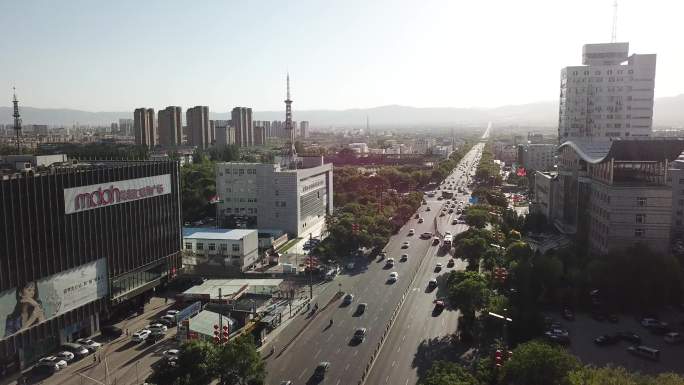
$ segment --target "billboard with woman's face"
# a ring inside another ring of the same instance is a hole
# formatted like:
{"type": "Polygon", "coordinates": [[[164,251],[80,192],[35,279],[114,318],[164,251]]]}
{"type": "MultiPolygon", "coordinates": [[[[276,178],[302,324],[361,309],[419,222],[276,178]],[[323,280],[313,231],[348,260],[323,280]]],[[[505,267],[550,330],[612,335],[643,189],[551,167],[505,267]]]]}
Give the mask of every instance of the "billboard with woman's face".
{"type": "Polygon", "coordinates": [[[19,287],[0,293],[0,339],[3,339],[40,323],[106,296],[108,292],[107,264],[105,257],[92,262],[76,267],[37,281],[26,282],[19,287]]]}

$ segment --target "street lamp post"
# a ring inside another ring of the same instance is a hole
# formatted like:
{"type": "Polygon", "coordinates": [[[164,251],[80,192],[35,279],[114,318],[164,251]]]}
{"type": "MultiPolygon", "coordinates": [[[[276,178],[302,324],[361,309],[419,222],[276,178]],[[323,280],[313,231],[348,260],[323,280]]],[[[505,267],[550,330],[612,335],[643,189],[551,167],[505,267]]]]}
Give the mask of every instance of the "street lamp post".
{"type": "MultiPolygon", "coordinates": [[[[496,313],[490,312],[488,312],[488,315],[502,320],[503,322],[502,333],[502,337],[506,346],[507,349],[508,347],[507,334],[507,323],[512,323],[513,321],[512,319],[496,313]]],[[[504,309],[505,313],[506,309],[504,309]]]]}

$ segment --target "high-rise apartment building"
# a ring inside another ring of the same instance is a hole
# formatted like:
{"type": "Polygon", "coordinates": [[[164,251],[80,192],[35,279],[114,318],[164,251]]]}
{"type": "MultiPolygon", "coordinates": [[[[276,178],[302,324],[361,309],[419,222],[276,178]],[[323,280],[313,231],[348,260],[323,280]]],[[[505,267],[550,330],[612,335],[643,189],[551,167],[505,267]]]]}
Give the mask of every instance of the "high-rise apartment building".
{"type": "Polygon", "coordinates": [[[181,107],[175,106],[170,106],[165,109],[158,112],[158,122],[159,144],[163,146],[178,146],[183,144],[182,133],[182,111],[181,107]]]}
{"type": "Polygon", "coordinates": [[[134,111],[134,120],[135,144],[142,145],[149,147],[153,147],[158,144],[157,137],[156,121],[155,118],[154,109],[150,108],[139,108],[134,111]]]}
{"type": "Polygon", "coordinates": [[[595,140],[625,137],[647,137],[651,135],[653,111],[656,54],[636,54],[628,55],[629,43],[606,43],[604,44],[587,44],[583,46],[583,65],[563,68],[561,72],[561,85],[559,113],[559,142],[562,143],[573,138],[585,138],[589,140],[595,140]]]}
{"type": "Polygon", "coordinates": [[[308,138],[309,132],[309,122],[307,121],[301,121],[300,124],[300,137],[304,139],[308,138]]]}
{"type": "Polygon", "coordinates": [[[216,128],[216,137],[215,146],[219,147],[226,147],[224,146],[235,144],[235,128],[228,125],[217,125],[216,128]]]}
{"type": "Polygon", "coordinates": [[[211,138],[209,118],[209,111],[207,106],[196,106],[186,111],[186,118],[188,127],[188,131],[191,145],[204,149],[208,148],[211,143],[211,138]]]}
{"type": "Polygon", "coordinates": [[[232,125],[235,129],[236,144],[241,147],[247,147],[254,146],[252,112],[252,108],[242,107],[236,107],[232,109],[231,120],[232,125]]]}
{"type": "Polygon", "coordinates": [[[254,130],[254,145],[257,146],[262,146],[266,144],[266,140],[265,129],[263,126],[255,126],[253,132],[254,130]]]}
{"type": "Polygon", "coordinates": [[[133,135],[134,120],[132,119],[119,119],[118,127],[120,135],[124,135],[129,136],[133,135]]]}

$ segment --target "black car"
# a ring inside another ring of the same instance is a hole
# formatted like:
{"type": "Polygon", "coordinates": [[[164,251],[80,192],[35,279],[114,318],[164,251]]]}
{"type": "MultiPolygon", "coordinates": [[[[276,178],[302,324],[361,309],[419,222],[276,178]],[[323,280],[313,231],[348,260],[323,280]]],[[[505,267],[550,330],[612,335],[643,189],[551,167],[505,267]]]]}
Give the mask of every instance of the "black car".
{"type": "Polygon", "coordinates": [[[562,314],[563,318],[567,320],[574,320],[575,318],[574,314],[571,309],[567,308],[564,308],[562,314]]]}
{"type": "Polygon", "coordinates": [[[325,376],[330,367],[330,363],[328,362],[320,362],[316,368],[314,372],[314,378],[319,379],[323,379],[325,376]]]}
{"type": "Polygon", "coordinates": [[[633,332],[629,331],[623,331],[617,333],[616,336],[621,339],[625,341],[627,341],[631,343],[637,344],[637,345],[641,343],[641,339],[639,335],[633,332]]]}
{"type": "Polygon", "coordinates": [[[616,344],[620,339],[621,338],[616,335],[602,335],[598,337],[593,340],[596,345],[603,346],[616,344]]]}

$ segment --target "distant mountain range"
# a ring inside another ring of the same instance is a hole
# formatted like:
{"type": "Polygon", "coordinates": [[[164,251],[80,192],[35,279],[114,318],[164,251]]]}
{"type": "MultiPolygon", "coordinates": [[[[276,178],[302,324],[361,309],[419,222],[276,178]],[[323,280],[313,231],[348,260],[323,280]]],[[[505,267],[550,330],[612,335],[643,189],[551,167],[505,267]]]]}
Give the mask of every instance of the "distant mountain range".
{"type": "MultiPolygon", "coordinates": [[[[491,121],[497,125],[522,125],[542,127],[552,127],[557,125],[558,113],[558,102],[541,102],[528,104],[504,106],[493,108],[420,108],[392,105],[363,109],[331,110],[293,110],[294,120],[309,120],[312,127],[348,126],[365,127],[367,115],[372,127],[393,126],[401,127],[434,126],[449,126],[483,124],[491,121]]],[[[72,125],[73,124],[108,125],[120,118],[132,118],[132,111],[122,112],[94,112],[66,109],[48,109],[28,107],[21,107],[21,113],[24,124],[72,125]]],[[[654,126],[684,126],[684,93],[679,96],[656,98],[654,108],[654,126]]],[[[252,116],[256,120],[284,120],[284,111],[255,111],[252,116]]],[[[12,107],[0,107],[0,123],[12,123],[12,107]]],[[[212,119],[229,119],[228,111],[223,113],[210,113],[212,119]]]]}

